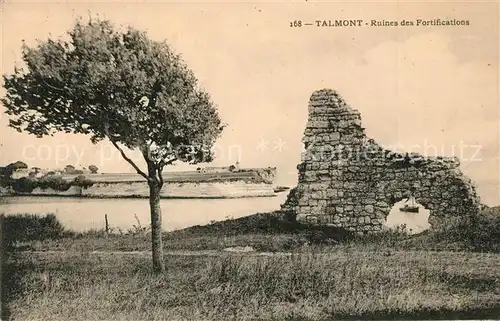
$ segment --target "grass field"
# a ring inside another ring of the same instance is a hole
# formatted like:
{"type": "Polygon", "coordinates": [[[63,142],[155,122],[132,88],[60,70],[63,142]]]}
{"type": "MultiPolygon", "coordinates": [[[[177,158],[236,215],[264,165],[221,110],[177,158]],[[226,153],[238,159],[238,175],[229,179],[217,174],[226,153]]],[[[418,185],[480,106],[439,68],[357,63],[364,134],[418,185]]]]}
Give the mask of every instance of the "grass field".
{"type": "Polygon", "coordinates": [[[494,242],[479,246],[469,240],[492,239],[498,243],[498,222],[482,223],[478,231],[458,233],[452,229],[411,237],[395,233],[356,239],[335,229],[309,229],[285,223],[275,216],[262,214],[250,217],[191,228],[165,234],[165,250],[174,253],[165,255],[167,271],[163,276],[152,273],[149,252],[124,253],[120,251],[149,251],[149,230],[138,225],[125,232],[107,235],[101,231],[74,233],[65,231],[52,219],[39,220],[22,236],[25,241],[11,241],[3,261],[3,319],[26,320],[317,320],[344,319],[420,319],[495,318],[500,315],[500,255],[494,242]],[[231,253],[220,250],[232,246],[252,246],[257,252],[231,253]],[[211,256],[193,250],[213,250],[211,256]],[[275,252],[267,255],[259,255],[258,251],[275,252]],[[46,238],[38,238],[40,234],[52,235],[46,238]]]}
{"type": "Polygon", "coordinates": [[[149,257],[140,256],[75,253],[26,253],[10,256],[6,264],[6,313],[18,320],[304,320],[398,318],[491,318],[500,316],[500,261],[498,255],[472,253],[399,251],[390,253],[346,251],[334,251],[327,254],[308,251],[287,256],[264,257],[232,254],[217,256],[166,256],[167,274],[158,276],[151,273],[149,257]]]}

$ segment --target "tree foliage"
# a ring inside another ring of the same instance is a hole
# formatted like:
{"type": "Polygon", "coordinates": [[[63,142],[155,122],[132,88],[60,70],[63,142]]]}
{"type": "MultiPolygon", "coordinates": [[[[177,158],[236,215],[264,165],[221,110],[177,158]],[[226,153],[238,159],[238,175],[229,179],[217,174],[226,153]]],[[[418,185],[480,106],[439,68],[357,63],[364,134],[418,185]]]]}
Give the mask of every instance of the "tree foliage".
{"type": "Polygon", "coordinates": [[[146,158],[153,161],[156,169],[178,160],[192,162],[211,161],[210,149],[223,127],[216,108],[207,93],[200,89],[194,76],[178,54],[174,53],[166,43],[150,40],[144,32],[129,28],[123,32],[117,31],[109,21],[90,20],[87,24],[79,20],[69,34],[69,41],[48,39],[33,47],[23,44],[22,50],[25,67],[16,69],[12,75],[4,75],[6,94],[2,101],[10,117],[10,126],[20,131],[25,131],[38,136],[51,135],[58,132],[89,134],[93,143],[107,138],[115,145],[120,143],[131,149],[139,149],[146,158]]]}
{"type": "Polygon", "coordinates": [[[16,161],[16,162],[8,164],[7,167],[13,171],[20,169],[27,169],[28,167],[29,166],[25,163],[21,161],[16,161]]]}
{"type": "Polygon", "coordinates": [[[0,176],[4,178],[7,178],[11,176],[16,170],[23,169],[27,169],[28,167],[29,166],[25,163],[21,161],[17,161],[12,163],[11,163],[4,167],[0,167],[0,176]]]}
{"type": "Polygon", "coordinates": [[[69,173],[69,174],[76,170],[76,168],[72,165],[66,165],[64,169],[64,172],[69,173]]]}

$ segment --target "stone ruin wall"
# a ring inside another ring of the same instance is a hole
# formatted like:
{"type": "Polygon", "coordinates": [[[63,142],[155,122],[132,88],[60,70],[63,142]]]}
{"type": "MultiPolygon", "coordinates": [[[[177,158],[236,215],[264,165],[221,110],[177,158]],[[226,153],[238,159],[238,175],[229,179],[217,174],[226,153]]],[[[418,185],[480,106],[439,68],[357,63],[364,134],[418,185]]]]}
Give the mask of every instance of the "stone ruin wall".
{"type": "Polygon", "coordinates": [[[319,223],[341,227],[360,233],[369,233],[381,230],[388,214],[395,203],[408,197],[410,189],[414,188],[415,200],[430,211],[429,223],[435,228],[444,218],[459,217],[476,214],[481,205],[474,186],[470,179],[463,175],[459,168],[459,159],[454,157],[426,157],[416,154],[401,154],[382,148],[373,140],[366,137],[359,112],[349,107],[339,94],[332,90],[324,89],[313,93],[309,102],[309,117],[303,140],[305,151],[302,155],[301,163],[297,166],[299,173],[298,185],[290,193],[282,209],[296,216],[297,220],[312,218],[319,223]]]}

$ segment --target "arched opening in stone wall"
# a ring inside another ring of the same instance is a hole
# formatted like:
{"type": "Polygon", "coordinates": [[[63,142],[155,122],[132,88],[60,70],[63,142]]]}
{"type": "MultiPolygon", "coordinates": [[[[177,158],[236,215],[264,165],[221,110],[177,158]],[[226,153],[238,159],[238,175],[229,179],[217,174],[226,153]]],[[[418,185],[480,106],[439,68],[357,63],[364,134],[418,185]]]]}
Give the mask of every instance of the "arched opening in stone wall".
{"type": "Polygon", "coordinates": [[[456,157],[427,157],[414,153],[401,153],[386,149],[367,137],[363,128],[359,111],[351,108],[336,91],[327,89],[316,91],[312,94],[308,104],[309,114],[307,124],[302,141],[305,149],[301,156],[301,162],[297,167],[299,173],[296,193],[291,193],[282,208],[293,213],[298,220],[313,216],[318,223],[325,223],[363,233],[379,232],[384,225],[394,226],[405,224],[409,233],[418,233],[428,228],[437,228],[449,218],[471,216],[480,209],[480,201],[473,183],[460,170],[460,160],[456,157]],[[415,201],[420,205],[418,213],[402,212],[398,209],[404,205],[407,194],[411,194],[415,201]]]}
{"type": "Polygon", "coordinates": [[[383,225],[387,229],[403,231],[409,234],[418,234],[423,232],[431,227],[429,220],[431,214],[429,209],[425,208],[423,205],[416,202],[414,207],[418,208],[418,212],[403,211],[401,209],[408,205],[407,200],[403,198],[403,200],[396,202],[391,209],[383,225]]]}

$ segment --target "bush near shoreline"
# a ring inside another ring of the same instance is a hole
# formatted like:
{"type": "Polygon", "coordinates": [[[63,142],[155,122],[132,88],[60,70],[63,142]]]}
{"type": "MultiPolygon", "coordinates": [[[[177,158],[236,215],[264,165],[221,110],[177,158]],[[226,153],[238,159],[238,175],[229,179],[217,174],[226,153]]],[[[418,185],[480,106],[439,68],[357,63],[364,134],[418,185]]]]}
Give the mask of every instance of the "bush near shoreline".
{"type": "Polygon", "coordinates": [[[43,190],[50,189],[61,192],[67,191],[71,186],[76,186],[80,187],[85,188],[91,187],[94,183],[92,180],[88,179],[83,175],[79,175],[70,181],[66,180],[60,175],[49,175],[40,178],[28,177],[24,177],[17,179],[4,179],[0,183],[0,187],[10,188],[17,193],[31,193],[34,189],[39,188],[43,190]]]}

